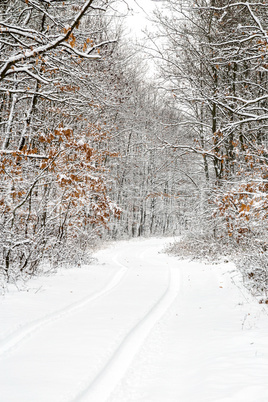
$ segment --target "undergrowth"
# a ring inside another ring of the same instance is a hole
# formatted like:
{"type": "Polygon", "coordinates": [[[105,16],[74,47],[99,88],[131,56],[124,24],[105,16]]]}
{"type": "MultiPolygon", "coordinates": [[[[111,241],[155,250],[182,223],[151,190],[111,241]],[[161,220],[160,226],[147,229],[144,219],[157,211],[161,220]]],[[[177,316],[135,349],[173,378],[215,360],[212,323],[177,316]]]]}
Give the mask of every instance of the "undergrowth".
{"type": "Polygon", "coordinates": [[[241,273],[244,285],[254,296],[260,304],[268,304],[268,248],[266,248],[267,242],[263,240],[261,242],[253,238],[246,238],[242,239],[238,242],[223,238],[219,239],[212,236],[193,233],[188,233],[183,237],[168,248],[167,252],[184,259],[199,260],[209,263],[216,263],[233,261],[241,273]]]}

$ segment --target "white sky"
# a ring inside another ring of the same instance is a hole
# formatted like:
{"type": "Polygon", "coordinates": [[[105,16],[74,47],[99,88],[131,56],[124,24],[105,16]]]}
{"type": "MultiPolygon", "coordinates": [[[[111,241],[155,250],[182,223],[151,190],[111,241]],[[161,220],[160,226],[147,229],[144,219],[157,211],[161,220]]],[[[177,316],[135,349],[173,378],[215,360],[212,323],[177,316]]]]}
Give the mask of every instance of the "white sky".
{"type": "MultiPolygon", "coordinates": [[[[126,0],[126,2],[131,10],[132,10],[127,17],[127,21],[126,25],[131,35],[138,38],[143,36],[142,32],[146,27],[150,27],[151,25],[150,21],[148,21],[148,17],[152,14],[153,10],[161,3],[158,0],[157,2],[150,0],[126,0]]],[[[126,5],[124,9],[127,9],[126,5]]]]}
{"type": "MultiPolygon", "coordinates": [[[[162,6],[164,1],[165,0],[123,0],[116,3],[115,9],[119,14],[120,17],[123,17],[124,36],[132,42],[136,42],[141,44],[144,43],[142,39],[146,39],[146,35],[144,31],[152,32],[154,29],[154,24],[149,20],[153,18],[153,11],[162,6]]],[[[155,76],[156,71],[156,67],[153,61],[149,59],[148,55],[149,49],[147,49],[143,59],[148,61],[146,70],[144,73],[147,78],[151,78],[155,76]]],[[[139,55],[140,55],[143,50],[141,45],[139,55]]],[[[149,44],[152,46],[152,43],[149,44]]]]}

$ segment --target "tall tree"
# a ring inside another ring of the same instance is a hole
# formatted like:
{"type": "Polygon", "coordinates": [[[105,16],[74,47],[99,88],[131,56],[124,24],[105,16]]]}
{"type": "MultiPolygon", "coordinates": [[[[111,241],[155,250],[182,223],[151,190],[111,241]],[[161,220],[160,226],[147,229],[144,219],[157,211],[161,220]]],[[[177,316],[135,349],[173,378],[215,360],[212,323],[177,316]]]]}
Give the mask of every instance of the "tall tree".
{"type": "Polygon", "coordinates": [[[195,144],[189,143],[189,151],[196,155],[202,152],[204,160],[204,177],[206,177],[206,187],[216,185],[211,199],[216,202],[219,214],[223,216],[227,235],[237,237],[252,230],[260,210],[260,205],[266,208],[266,180],[267,102],[267,18],[268,8],[265,3],[252,1],[233,1],[199,0],[189,2],[169,0],[165,3],[167,12],[160,11],[156,16],[164,43],[162,47],[158,46],[157,55],[160,62],[164,86],[171,95],[176,98],[178,107],[184,112],[184,119],[177,124],[190,128],[195,137],[195,144]],[[249,212],[256,211],[255,220],[249,218],[249,212]],[[245,220],[249,226],[252,220],[252,227],[245,227],[245,220]]]}
{"type": "Polygon", "coordinates": [[[96,64],[102,48],[111,46],[117,38],[108,36],[102,15],[110,4],[105,1],[70,1],[8,0],[0,3],[0,43],[1,49],[0,72],[1,157],[0,164],[0,262],[1,273],[9,279],[21,273],[34,273],[43,257],[56,262],[63,257],[78,255],[85,247],[88,239],[100,224],[105,224],[112,213],[118,214],[118,210],[108,197],[104,162],[107,152],[97,145],[109,135],[100,118],[101,102],[100,73],[96,64]]]}

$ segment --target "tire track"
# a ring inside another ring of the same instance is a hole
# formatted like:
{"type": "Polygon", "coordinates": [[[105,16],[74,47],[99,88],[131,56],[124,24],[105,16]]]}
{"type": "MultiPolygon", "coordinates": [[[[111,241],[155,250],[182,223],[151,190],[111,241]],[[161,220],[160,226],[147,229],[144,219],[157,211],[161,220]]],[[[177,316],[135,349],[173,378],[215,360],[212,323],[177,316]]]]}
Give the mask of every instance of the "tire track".
{"type": "Polygon", "coordinates": [[[144,317],[140,319],[134,327],[129,331],[115,351],[113,355],[91,383],[87,384],[75,397],[71,399],[71,402],[105,402],[121,379],[123,378],[128,368],[136,355],[139,351],[152,329],[155,325],[167,311],[177,297],[180,287],[180,271],[173,267],[169,269],[169,279],[167,288],[154,305],[150,309],[144,317]]]}
{"type": "Polygon", "coordinates": [[[28,323],[17,329],[6,337],[0,341],[0,359],[20,346],[22,342],[30,337],[35,333],[40,330],[41,330],[46,326],[54,322],[69,316],[70,315],[83,308],[89,303],[98,299],[102,297],[118,286],[128,270],[129,269],[118,261],[118,254],[112,258],[113,262],[121,268],[108,283],[103,288],[92,295],[84,297],[84,298],[65,307],[47,315],[35,320],[28,323]]]}

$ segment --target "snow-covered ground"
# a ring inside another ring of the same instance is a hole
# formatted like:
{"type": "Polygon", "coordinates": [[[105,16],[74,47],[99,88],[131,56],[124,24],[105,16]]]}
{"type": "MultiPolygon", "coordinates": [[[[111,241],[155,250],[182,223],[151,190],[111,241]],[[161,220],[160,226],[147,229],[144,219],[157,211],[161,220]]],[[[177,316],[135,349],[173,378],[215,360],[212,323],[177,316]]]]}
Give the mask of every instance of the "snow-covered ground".
{"type": "Polygon", "coordinates": [[[232,264],[212,265],[182,261],[159,252],[170,239],[150,239],[116,243],[96,253],[99,262],[79,269],[60,270],[56,275],[31,280],[23,291],[12,289],[0,298],[0,402],[72,402],[76,401],[105,402],[268,402],[268,307],[258,304],[241,285],[239,275],[232,264]]]}

